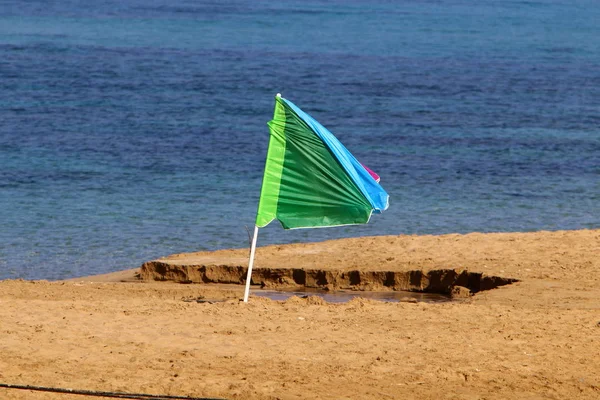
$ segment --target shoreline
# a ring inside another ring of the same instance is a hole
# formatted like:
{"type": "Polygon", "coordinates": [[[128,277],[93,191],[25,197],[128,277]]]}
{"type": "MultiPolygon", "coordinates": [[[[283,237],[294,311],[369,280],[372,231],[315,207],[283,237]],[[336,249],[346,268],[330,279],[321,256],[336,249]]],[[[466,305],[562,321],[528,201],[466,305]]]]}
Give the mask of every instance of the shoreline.
{"type": "Polygon", "coordinates": [[[140,282],[139,276],[139,272],[140,268],[136,268],[117,271],[109,273],[94,275],[85,276],[74,278],[59,280],[59,282],[80,282],[84,281],[89,282],[114,282],[140,282]]]}
{"type": "MultiPolygon", "coordinates": [[[[423,235],[369,236],[302,243],[258,246],[256,254],[255,267],[274,270],[288,268],[319,269],[335,271],[346,271],[353,269],[361,271],[380,270],[405,271],[421,270],[425,272],[437,269],[461,269],[499,275],[512,274],[511,278],[527,278],[531,276],[525,265],[530,261],[538,265],[547,265],[551,263],[570,263],[573,258],[585,258],[586,248],[576,243],[581,240],[597,243],[600,239],[600,229],[482,233],[476,232],[461,234],[423,235]],[[545,254],[553,255],[552,261],[545,254]]],[[[247,268],[248,258],[248,248],[172,254],[146,262],[139,267],[109,273],[71,278],[60,281],[69,282],[79,281],[98,282],[142,282],[152,280],[175,280],[164,276],[143,276],[143,267],[149,263],[159,262],[179,269],[202,266],[232,267],[247,268]]]]}

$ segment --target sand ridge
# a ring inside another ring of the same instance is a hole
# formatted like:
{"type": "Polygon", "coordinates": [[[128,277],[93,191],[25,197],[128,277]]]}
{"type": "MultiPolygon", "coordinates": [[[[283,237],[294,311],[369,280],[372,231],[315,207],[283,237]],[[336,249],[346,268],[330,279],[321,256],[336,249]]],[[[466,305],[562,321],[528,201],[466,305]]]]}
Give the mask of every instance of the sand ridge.
{"type": "MultiPolygon", "coordinates": [[[[521,279],[565,279],[598,281],[599,276],[595,273],[600,253],[600,231],[595,230],[518,233],[498,233],[484,234],[480,233],[418,236],[410,235],[367,237],[299,244],[266,246],[257,248],[255,263],[256,269],[265,268],[275,269],[282,268],[317,269],[328,271],[421,271],[425,272],[441,269],[465,270],[492,275],[521,279]]],[[[206,252],[175,254],[155,261],[173,266],[202,265],[235,266],[247,267],[249,249],[237,249],[206,252]]]]}

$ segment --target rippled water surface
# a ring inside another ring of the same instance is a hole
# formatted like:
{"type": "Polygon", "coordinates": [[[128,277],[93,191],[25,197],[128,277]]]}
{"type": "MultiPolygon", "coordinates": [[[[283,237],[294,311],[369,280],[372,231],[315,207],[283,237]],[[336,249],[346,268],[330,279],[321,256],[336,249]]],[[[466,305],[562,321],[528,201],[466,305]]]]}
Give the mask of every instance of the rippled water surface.
{"type": "Polygon", "coordinates": [[[600,8],[595,1],[501,1],[484,0],[396,1],[308,1],[303,3],[238,0],[228,2],[171,0],[28,1],[0,0],[0,278],[59,279],[136,267],[146,260],[179,252],[247,246],[258,199],[274,96],[278,91],[323,123],[365,164],[382,176],[382,184],[391,196],[390,209],[365,226],[285,231],[276,223],[260,231],[259,244],[311,241],[362,235],[548,230],[600,228],[600,8]]]}

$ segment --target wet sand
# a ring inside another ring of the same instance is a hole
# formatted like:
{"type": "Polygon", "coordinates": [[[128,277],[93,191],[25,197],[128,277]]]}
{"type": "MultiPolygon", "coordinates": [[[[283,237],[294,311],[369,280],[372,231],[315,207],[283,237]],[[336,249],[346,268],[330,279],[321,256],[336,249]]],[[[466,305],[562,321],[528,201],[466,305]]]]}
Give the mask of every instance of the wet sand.
{"type": "MultiPolygon", "coordinates": [[[[258,248],[257,267],[373,271],[403,271],[447,269],[464,270],[520,280],[514,283],[445,303],[404,302],[388,303],[358,298],[342,304],[330,304],[313,297],[275,301],[253,296],[249,304],[239,303],[244,287],[207,284],[183,284],[135,280],[136,270],[59,282],[0,281],[0,383],[62,387],[92,390],[249,399],[600,399],[600,230],[527,233],[373,237],[312,244],[258,248]],[[221,301],[215,303],[190,301],[201,298],[221,301]]],[[[247,254],[245,249],[168,257],[186,262],[195,257],[213,257],[213,265],[228,265],[247,254]]],[[[0,389],[0,399],[79,399],[83,396],[0,389]]]]}

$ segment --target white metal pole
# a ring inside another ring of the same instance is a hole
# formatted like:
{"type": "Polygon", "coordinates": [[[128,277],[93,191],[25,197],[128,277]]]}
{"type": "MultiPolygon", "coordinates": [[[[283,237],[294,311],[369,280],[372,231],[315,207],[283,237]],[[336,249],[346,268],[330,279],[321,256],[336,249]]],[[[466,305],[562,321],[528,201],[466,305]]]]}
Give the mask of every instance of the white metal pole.
{"type": "Polygon", "coordinates": [[[247,275],[244,298],[243,301],[247,303],[248,301],[250,287],[253,264],[255,255],[255,251],[257,242],[258,230],[258,226],[255,225],[255,228],[253,236],[250,255],[249,264],[247,275]]]}

